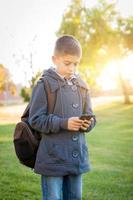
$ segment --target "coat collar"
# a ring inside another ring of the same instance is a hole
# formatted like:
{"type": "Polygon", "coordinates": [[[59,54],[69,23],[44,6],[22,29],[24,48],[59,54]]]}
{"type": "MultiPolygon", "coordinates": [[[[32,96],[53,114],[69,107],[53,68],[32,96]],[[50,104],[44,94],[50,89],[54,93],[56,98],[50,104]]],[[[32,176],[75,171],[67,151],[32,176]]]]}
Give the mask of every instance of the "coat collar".
{"type": "MultiPolygon", "coordinates": [[[[66,85],[66,83],[63,77],[62,77],[58,74],[52,69],[51,68],[49,69],[44,71],[44,72],[41,78],[42,79],[46,78],[48,80],[51,91],[52,92],[54,92],[61,87],[64,87],[62,86],[66,85]]],[[[86,83],[81,79],[79,75],[74,76],[71,80],[73,83],[73,84],[77,85],[77,86],[82,88],[86,90],[88,90],[88,87],[86,83]]]]}

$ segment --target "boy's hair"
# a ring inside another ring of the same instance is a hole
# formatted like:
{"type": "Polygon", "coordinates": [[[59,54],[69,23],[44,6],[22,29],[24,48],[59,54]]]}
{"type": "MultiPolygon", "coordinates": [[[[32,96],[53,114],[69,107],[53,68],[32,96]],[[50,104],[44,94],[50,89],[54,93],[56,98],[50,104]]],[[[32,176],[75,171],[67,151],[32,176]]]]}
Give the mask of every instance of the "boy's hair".
{"type": "Polygon", "coordinates": [[[65,55],[67,54],[76,56],[81,57],[82,55],[82,49],[80,44],[78,40],[72,36],[70,35],[62,35],[64,36],[59,37],[56,42],[55,45],[54,51],[54,55],[60,56],[65,55]]]}

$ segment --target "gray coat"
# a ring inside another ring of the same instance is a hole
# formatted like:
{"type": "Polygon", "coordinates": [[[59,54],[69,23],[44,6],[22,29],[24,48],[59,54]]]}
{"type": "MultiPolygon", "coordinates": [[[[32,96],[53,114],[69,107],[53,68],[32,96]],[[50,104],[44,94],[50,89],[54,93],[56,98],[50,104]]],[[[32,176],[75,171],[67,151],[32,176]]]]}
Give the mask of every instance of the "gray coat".
{"type": "MultiPolygon", "coordinates": [[[[34,169],[36,173],[51,176],[62,176],[70,174],[78,174],[86,172],[90,170],[90,164],[88,158],[88,150],[85,138],[85,132],[77,131],[79,132],[71,131],[67,130],[68,117],[81,116],[82,113],[84,113],[92,115],[93,113],[91,108],[90,99],[87,86],[79,77],[73,79],[73,85],[68,85],[65,80],[60,77],[54,70],[50,69],[45,71],[45,77],[48,81],[52,92],[56,92],[57,96],[53,114],[48,114],[47,103],[47,98],[45,89],[43,81],[39,81],[35,87],[32,94],[31,103],[30,113],[29,118],[29,122],[32,128],[42,133],[42,138],[38,149],[36,161],[34,169]]],[[[86,132],[89,132],[95,125],[96,121],[94,116],[94,121],[91,125],[86,132]]]]}

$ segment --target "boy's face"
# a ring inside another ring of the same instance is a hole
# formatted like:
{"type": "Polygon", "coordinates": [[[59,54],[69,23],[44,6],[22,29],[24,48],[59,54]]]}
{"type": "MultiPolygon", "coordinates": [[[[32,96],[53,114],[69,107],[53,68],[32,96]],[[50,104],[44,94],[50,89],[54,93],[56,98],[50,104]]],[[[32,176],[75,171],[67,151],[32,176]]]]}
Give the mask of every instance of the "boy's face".
{"type": "Polygon", "coordinates": [[[80,62],[80,57],[75,56],[71,55],[63,55],[59,56],[53,56],[52,58],[53,62],[56,67],[57,72],[61,75],[66,77],[67,78],[68,78],[75,73],[76,69],[80,62]]]}

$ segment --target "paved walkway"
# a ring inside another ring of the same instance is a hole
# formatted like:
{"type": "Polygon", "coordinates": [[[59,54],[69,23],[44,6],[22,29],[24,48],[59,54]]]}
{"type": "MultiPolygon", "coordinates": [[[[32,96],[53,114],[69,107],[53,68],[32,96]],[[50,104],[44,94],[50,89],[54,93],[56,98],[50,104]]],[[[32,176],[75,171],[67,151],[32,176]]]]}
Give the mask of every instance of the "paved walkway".
{"type": "MultiPolygon", "coordinates": [[[[22,114],[27,104],[25,102],[24,104],[16,105],[0,106],[0,124],[13,123],[15,123],[19,121],[22,114]]],[[[107,96],[103,97],[92,98],[92,106],[94,109],[103,105],[107,104],[111,102],[118,101],[122,101],[122,97],[118,96],[119,97],[105,97],[107,96]]]]}
{"type": "Polygon", "coordinates": [[[0,106],[0,124],[13,123],[15,123],[19,121],[22,114],[27,104],[25,102],[24,104],[16,105],[0,106]]]}

